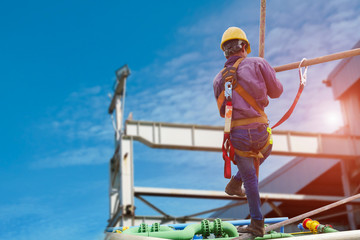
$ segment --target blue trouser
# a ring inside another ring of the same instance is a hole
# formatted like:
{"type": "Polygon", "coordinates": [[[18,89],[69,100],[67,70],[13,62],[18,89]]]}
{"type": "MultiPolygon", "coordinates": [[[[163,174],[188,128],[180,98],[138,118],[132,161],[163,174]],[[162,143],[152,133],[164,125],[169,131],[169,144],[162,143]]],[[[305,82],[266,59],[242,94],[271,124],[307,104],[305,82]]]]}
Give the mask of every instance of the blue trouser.
{"type": "MultiPolygon", "coordinates": [[[[256,174],[256,170],[254,166],[254,158],[242,157],[235,155],[235,160],[237,164],[238,170],[237,174],[234,177],[235,179],[243,181],[246,193],[249,206],[250,214],[251,218],[257,220],[262,220],[263,216],[261,212],[261,205],[258,187],[258,180],[256,174]]],[[[254,129],[232,129],[231,131],[230,140],[235,148],[241,151],[257,151],[261,149],[267,142],[268,134],[266,125],[263,125],[254,129]]],[[[272,148],[271,144],[262,151],[264,158],[260,159],[260,164],[262,164],[266,158],[270,155],[272,148]]]]}

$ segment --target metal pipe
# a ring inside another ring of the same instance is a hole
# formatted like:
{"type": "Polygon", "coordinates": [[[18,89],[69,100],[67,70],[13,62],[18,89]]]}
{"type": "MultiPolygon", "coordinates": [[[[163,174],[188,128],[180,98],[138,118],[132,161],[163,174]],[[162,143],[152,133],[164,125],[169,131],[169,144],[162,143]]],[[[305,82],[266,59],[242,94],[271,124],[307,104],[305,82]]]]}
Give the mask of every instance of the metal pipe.
{"type": "Polygon", "coordinates": [[[264,51],[265,33],[265,29],[266,11],[266,0],[261,0],[260,13],[260,21],[259,38],[259,57],[264,58],[264,51]]]}
{"type": "MultiPolygon", "coordinates": [[[[161,238],[179,240],[184,239],[192,239],[195,234],[204,234],[203,227],[203,221],[202,223],[194,224],[189,225],[182,230],[173,230],[169,227],[165,226],[160,226],[160,231],[154,231],[154,232],[146,230],[147,231],[139,231],[139,227],[136,227],[125,230],[122,234],[135,235],[145,237],[157,237],[161,238]]],[[[228,234],[229,238],[235,237],[239,236],[239,235],[235,226],[229,223],[225,222],[220,222],[221,224],[222,232],[228,234]]],[[[210,222],[206,220],[208,223],[208,233],[215,233],[216,229],[215,224],[210,222]]]]}
{"type": "Polygon", "coordinates": [[[286,233],[272,233],[270,234],[266,234],[262,237],[256,237],[256,240],[261,240],[274,239],[285,238],[294,237],[293,235],[286,233]]]}
{"type": "MultiPolygon", "coordinates": [[[[162,188],[138,187],[134,187],[135,195],[154,196],[170,197],[193,198],[219,199],[226,199],[235,200],[246,199],[245,197],[241,198],[227,195],[221,191],[197,190],[184,189],[162,188]]],[[[329,196],[313,195],[293,194],[271,193],[260,193],[260,198],[269,200],[274,201],[315,201],[332,202],[336,202],[344,199],[338,196],[329,196]]],[[[352,201],[352,204],[360,204],[360,199],[352,201]]]]}
{"type": "MultiPolygon", "coordinates": [[[[163,225],[161,226],[166,226],[174,228],[176,230],[181,230],[188,226],[188,225],[197,224],[195,223],[180,223],[176,224],[169,224],[163,225]]],[[[279,217],[277,218],[265,218],[264,221],[265,224],[271,224],[280,222],[284,221],[288,219],[288,217],[279,217]]],[[[230,223],[235,226],[248,225],[250,224],[250,219],[245,219],[243,220],[224,221],[222,222],[225,222],[230,223]]],[[[123,230],[123,229],[122,225],[121,227],[108,227],[106,230],[106,232],[112,232],[116,230],[123,230]]],[[[129,228],[133,228],[138,227],[140,226],[132,226],[129,228]]]]}
{"type": "MultiPolygon", "coordinates": [[[[303,214],[297,216],[279,223],[274,224],[267,227],[265,229],[266,232],[279,228],[279,227],[294,223],[311,216],[328,210],[335,207],[339,206],[354,200],[360,198],[360,194],[356,194],[356,195],[346,198],[319,208],[303,214]]],[[[252,236],[250,235],[252,234],[245,234],[235,239],[239,240],[243,239],[247,239],[252,236]]]]}
{"type": "Polygon", "coordinates": [[[274,224],[270,226],[266,229],[268,231],[276,229],[280,227],[281,226],[287,225],[301,220],[303,219],[311,216],[325,211],[330,209],[344,204],[356,199],[360,198],[360,194],[359,194],[352,196],[338,201],[324,206],[322,207],[308,212],[282,222],[274,224]]]}
{"type": "MultiPolygon", "coordinates": [[[[278,218],[265,218],[264,221],[265,224],[271,224],[278,223],[283,221],[288,220],[288,217],[280,217],[278,218]]],[[[242,220],[226,221],[223,221],[229,223],[230,223],[235,226],[249,225],[250,223],[250,219],[246,219],[242,220]]],[[[169,224],[166,226],[174,227],[174,229],[179,230],[184,228],[190,225],[195,223],[186,223],[184,224],[169,224]]]]}
{"type": "MultiPolygon", "coordinates": [[[[322,63],[341,59],[355,56],[360,55],[360,48],[356,48],[354,49],[337,53],[324,56],[306,60],[303,61],[302,66],[302,67],[319,64],[322,63]]],[[[280,72],[293,69],[297,69],[299,67],[300,61],[296,62],[274,67],[275,72],[280,72]]]]}
{"type": "Polygon", "coordinates": [[[348,231],[336,232],[324,234],[314,234],[306,236],[298,236],[294,239],[299,240],[336,240],[340,239],[353,240],[358,240],[360,235],[360,230],[351,230],[353,231],[348,231]]]}

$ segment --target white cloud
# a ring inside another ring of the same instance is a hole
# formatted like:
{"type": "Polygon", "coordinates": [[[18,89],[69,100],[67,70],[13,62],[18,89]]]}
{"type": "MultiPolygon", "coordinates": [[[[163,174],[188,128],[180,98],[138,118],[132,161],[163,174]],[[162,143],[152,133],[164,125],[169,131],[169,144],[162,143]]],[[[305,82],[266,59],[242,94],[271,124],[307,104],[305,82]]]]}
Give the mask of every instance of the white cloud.
{"type": "Polygon", "coordinates": [[[111,138],[111,134],[112,130],[111,125],[111,121],[107,111],[110,101],[102,87],[98,86],[82,89],[81,91],[70,93],[68,98],[65,101],[63,106],[56,108],[55,112],[51,114],[50,120],[50,124],[45,124],[44,128],[60,135],[65,136],[69,139],[82,139],[86,140],[93,139],[100,139],[105,140],[111,138]]]}
{"type": "Polygon", "coordinates": [[[69,98],[77,99],[81,97],[85,97],[97,95],[101,92],[102,88],[99,86],[96,86],[88,88],[81,90],[83,91],[75,92],[71,93],[69,98]]]}
{"type": "Polygon", "coordinates": [[[57,149],[48,151],[45,156],[37,156],[35,161],[30,166],[37,168],[49,168],[70,166],[79,165],[90,165],[107,163],[113,151],[112,145],[114,133],[110,117],[107,111],[110,101],[106,94],[103,87],[97,86],[86,88],[79,91],[71,93],[65,100],[63,105],[55,108],[49,115],[48,119],[39,126],[39,131],[44,131],[47,135],[51,136],[53,142],[59,142],[57,149]],[[73,147],[80,146],[77,148],[73,147]]]}
{"type": "Polygon", "coordinates": [[[170,68],[169,71],[171,71],[176,70],[185,65],[188,65],[193,62],[201,60],[201,57],[199,53],[197,52],[189,52],[191,53],[186,53],[178,57],[172,59],[164,64],[165,68],[163,69],[170,68]]]}
{"type": "Polygon", "coordinates": [[[40,158],[31,164],[32,168],[48,168],[63,167],[81,165],[94,165],[108,163],[111,157],[114,150],[110,146],[106,146],[101,145],[94,147],[82,147],[75,149],[67,150],[62,152],[58,152],[51,154],[49,152],[49,156],[43,157],[44,158],[38,157],[40,158]]]}

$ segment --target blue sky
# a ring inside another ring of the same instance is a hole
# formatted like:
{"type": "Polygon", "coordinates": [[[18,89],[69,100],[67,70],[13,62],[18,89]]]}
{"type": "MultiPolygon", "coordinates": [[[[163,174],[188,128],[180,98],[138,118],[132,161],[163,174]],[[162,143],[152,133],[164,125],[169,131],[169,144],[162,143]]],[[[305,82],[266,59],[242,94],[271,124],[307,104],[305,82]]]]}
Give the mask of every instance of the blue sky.
{"type": "MultiPolygon", "coordinates": [[[[0,239],[101,239],[108,217],[108,163],[113,151],[113,130],[107,110],[115,78],[114,71],[125,63],[129,65],[132,73],[128,80],[125,115],[131,112],[136,120],[222,125],[212,93],[212,80],[225,61],[219,46],[222,33],[228,26],[239,26],[246,31],[253,51],[249,57],[258,55],[259,1],[222,1],[218,0],[176,1],[36,1],[8,1],[0,4],[0,76],[2,87],[0,98],[2,113],[0,121],[1,130],[0,183],[0,239]]],[[[356,0],[331,1],[291,1],[271,0],[267,5],[265,56],[272,66],[279,65],[351,49],[360,38],[360,2],[356,0]]],[[[155,150],[135,142],[135,186],[187,188],[223,190],[226,182],[222,175],[223,162],[219,153],[155,150]]],[[[334,132],[342,122],[327,123],[328,116],[341,113],[339,104],[333,100],[331,90],[322,84],[337,62],[309,67],[307,85],[292,118],[278,129],[317,132],[334,132]]],[[[284,86],[284,93],[280,99],[271,101],[267,112],[273,123],[281,117],[293,100],[298,86],[298,73],[294,70],[277,74],[284,86]]],[[[192,200],[178,202],[173,199],[161,199],[157,205],[171,214],[178,215],[200,211],[219,206],[225,202],[212,201],[205,204],[192,200]]],[[[289,159],[272,156],[264,163],[260,175],[265,177],[289,159]]],[[[137,214],[153,214],[150,210],[136,200],[137,214]]]]}

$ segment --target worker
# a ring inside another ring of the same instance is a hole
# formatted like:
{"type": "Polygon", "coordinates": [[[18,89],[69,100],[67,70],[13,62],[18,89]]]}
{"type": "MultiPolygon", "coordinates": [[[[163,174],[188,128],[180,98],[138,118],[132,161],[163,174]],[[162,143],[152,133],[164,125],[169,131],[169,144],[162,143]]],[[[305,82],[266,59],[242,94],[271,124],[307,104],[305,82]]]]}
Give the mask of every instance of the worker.
{"type": "Polygon", "coordinates": [[[265,113],[261,114],[250,105],[246,99],[233,89],[238,83],[254,100],[262,112],[269,103],[268,96],[271,98],[279,98],[283,91],[283,87],[280,81],[276,77],[274,70],[265,59],[258,57],[246,57],[251,51],[250,44],[244,31],[237,27],[230,27],[224,32],[221,42],[221,47],[227,60],[224,65],[223,71],[219,72],[214,79],[213,85],[215,98],[217,99],[219,111],[221,116],[225,116],[225,109],[226,101],[219,102],[221,93],[224,91],[226,81],[230,72],[224,73],[228,69],[234,68],[234,79],[232,93],[232,123],[230,135],[230,140],[235,150],[235,162],[239,171],[231,178],[224,191],[229,195],[235,195],[244,197],[246,193],[251,218],[251,222],[249,226],[245,228],[237,228],[240,233],[250,233],[256,236],[264,236],[264,220],[260,208],[261,204],[258,187],[258,178],[256,174],[253,157],[248,157],[240,156],[239,151],[259,153],[261,151],[260,165],[270,155],[272,148],[272,144],[268,144],[270,131],[267,118],[262,117],[265,113]],[[241,188],[244,183],[245,192],[241,188]]]}

